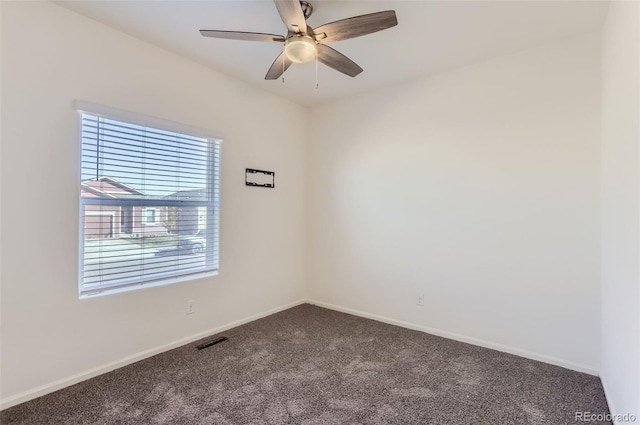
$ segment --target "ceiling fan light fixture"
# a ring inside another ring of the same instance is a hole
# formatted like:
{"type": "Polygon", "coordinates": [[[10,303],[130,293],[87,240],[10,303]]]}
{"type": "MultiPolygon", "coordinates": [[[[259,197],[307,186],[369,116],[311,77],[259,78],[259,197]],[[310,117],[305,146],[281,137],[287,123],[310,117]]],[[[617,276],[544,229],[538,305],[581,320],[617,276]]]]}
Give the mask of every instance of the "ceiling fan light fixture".
{"type": "Polygon", "coordinates": [[[311,37],[305,36],[295,36],[289,39],[288,39],[285,45],[285,52],[287,56],[292,62],[299,63],[304,63],[309,62],[315,59],[317,54],[316,42],[311,37]]]}

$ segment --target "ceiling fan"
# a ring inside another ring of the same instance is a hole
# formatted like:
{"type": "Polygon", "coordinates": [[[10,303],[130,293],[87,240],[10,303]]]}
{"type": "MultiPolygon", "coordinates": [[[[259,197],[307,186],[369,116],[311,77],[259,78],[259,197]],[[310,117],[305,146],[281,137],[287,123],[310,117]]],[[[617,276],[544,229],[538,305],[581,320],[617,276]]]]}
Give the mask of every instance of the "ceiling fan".
{"type": "Polygon", "coordinates": [[[308,2],[297,0],[274,0],[278,12],[287,29],[287,36],[250,32],[211,30],[200,30],[201,36],[238,40],[276,42],[284,43],[284,50],[275,60],[265,76],[265,80],[274,80],[279,78],[289,67],[293,63],[304,63],[316,59],[320,62],[336,70],[354,78],[364,70],[349,58],[330,47],[326,43],[348,39],[380,31],[397,25],[397,19],[394,10],[378,12],[352,17],[329,23],[313,28],[307,25],[306,20],[311,15],[313,8],[308,2]]]}

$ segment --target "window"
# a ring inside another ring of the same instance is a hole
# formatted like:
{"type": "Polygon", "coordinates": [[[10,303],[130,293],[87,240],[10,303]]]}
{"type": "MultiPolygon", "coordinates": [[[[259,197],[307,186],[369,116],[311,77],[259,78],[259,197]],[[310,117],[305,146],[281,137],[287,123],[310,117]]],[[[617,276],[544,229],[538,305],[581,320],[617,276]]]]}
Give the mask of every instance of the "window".
{"type": "Polygon", "coordinates": [[[153,225],[156,224],[156,213],[157,209],[155,208],[148,208],[144,210],[146,211],[144,216],[145,224],[149,225],[153,225]]]}
{"type": "Polygon", "coordinates": [[[184,131],[182,127],[171,123],[155,122],[152,127],[142,119],[131,119],[129,114],[87,112],[81,109],[80,254],[80,297],[171,283],[216,274],[218,267],[219,188],[220,140],[203,136],[201,131],[184,131]]]}

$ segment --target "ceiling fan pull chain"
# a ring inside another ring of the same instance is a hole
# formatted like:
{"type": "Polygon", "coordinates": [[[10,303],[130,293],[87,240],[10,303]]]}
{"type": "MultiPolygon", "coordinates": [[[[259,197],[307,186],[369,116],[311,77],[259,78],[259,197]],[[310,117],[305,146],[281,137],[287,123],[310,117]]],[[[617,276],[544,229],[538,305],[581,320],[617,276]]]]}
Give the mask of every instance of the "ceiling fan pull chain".
{"type": "Polygon", "coordinates": [[[285,51],[286,43],[283,43],[283,47],[282,62],[282,82],[284,85],[284,77],[285,67],[286,53],[285,51]]]}
{"type": "Polygon", "coordinates": [[[318,53],[316,49],[316,54],[315,69],[316,77],[315,86],[317,90],[318,88],[318,53]]]}

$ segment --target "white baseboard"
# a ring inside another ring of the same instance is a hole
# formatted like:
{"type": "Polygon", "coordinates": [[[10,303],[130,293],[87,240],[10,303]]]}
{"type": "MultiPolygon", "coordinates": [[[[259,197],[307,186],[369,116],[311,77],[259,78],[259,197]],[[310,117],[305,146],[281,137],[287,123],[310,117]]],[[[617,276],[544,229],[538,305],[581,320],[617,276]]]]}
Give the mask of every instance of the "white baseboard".
{"type": "MultiPolygon", "coordinates": [[[[604,391],[604,397],[606,401],[607,399],[607,404],[609,407],[609,411],[611,415],[615,415],[618,411],[616,409],[613,404],[613,401],[609,395],[610,394],[608,390],[609,387],[607,383],[607,377],[601,373],[600,378],[601,383],[602,381],[602,388],[604,391]]],[[[613,421],[613,425],[618,425],[618,421],[617,423],[614,417],[612,420],[613,421]]]]}
{"type": "Polygon", "coordinates": [[[632,423],[638,423],[640,416],[640,411],[636,409],[635,411],[621,411],[617,410],[615,405],[611,396],[609,381],[607,375],[601,372],[601,380],[605,396],[609,409],[611,415],[611,419],[614,425],[620,425],[632,423]]]}
{"type": "MultiPolygon", "coordinates": [[[[598,376],[598,371],[590,367],[561,359],[482,340],[416,324],[339,306],[319,301],[303,299],[242,319],[183,338],[164,345],[149,349],[110,363],[52,382],[0,400],[0,411],[5,409],[86,380],[161,353],[192,342],[212,334],[218,333],[256,320],[301,304],[307,303],[337,311],[435,335],[515,355],[598,376]]],[[[603,379],[603,386],[607,395],[606,384],[603,379]]]]}
{"type": "Polygon", "coordinates": [[[329,309],[386,323],[422,332],[487,348],[554,365],[592,375],[599,376],[599,371],[591,367],[566,360],[508,346],[458,334],[425,326],[381,316],[376,314],[372,314],[319,301],[311,300],[305,302],[329,309]]]}
{"type": "Polygon", "coordinates": [[[144,359],[181,346],[213,334],[221,332],[256,320],[307,302],[306,300],[299,300],[294,302],[220,326],[147,350],[135,354],[107,364],[90,369],[72,376],[61,379],[23,392],[0,400],[0,411],[36,398],[83,381],[144,359]]]}

